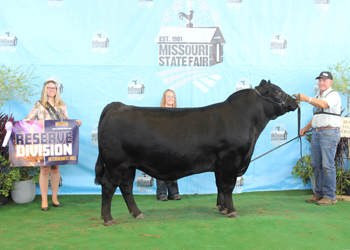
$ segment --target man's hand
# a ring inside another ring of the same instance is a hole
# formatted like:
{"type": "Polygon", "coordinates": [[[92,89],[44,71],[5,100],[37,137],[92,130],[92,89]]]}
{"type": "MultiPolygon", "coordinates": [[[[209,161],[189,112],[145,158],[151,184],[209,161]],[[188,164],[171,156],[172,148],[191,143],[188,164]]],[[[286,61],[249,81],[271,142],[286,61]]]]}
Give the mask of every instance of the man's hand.
{"type": "Polygon", "coordinates": [[[308,128],[307,130],[304,126],[304,128],[300,130],[300,136],[305,136],[308,131],[308,128]]]}
{"type": "Polygon", "coordinates": [[[300,95],[300,101],[308,101],[309,99],[309,97],[305,95],[300,93],[300,94],[297,94],[293,95],[298,101],[299,99],[299,95],[300,95]]]}

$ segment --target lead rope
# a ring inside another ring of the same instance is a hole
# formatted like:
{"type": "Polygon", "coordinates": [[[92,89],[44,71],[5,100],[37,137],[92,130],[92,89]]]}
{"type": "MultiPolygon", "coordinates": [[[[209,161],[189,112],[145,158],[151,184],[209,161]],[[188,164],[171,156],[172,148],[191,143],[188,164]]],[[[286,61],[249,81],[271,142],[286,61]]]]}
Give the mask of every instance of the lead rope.
{"type": "Polygon", "coordinates": [[[302,142],[300,132],[300,122],[301,118],[300,97],[300,92],[298,95],[299,104],[298,102],[298,135],[300,142],[300,151],[301,163],[303,164],[302,148],[302,142]]]}

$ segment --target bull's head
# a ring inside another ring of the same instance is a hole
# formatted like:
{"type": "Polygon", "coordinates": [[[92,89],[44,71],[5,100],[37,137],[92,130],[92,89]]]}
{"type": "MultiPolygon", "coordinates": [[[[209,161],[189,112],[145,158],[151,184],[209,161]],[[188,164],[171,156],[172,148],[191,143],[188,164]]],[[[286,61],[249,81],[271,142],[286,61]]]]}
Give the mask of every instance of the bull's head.
{"type": "Polygon", "coordinates": [[[279,87],[273,84],[272,85],[269,79],[268,83],[266,80],[262,80],[260,84],[260,85],[255,88],[256,92],[263,98],[266,100],[271,102],[279,106],[280,106],[281,111],[282,112],[276,116],[279,116],[285,114],[286,112],[295,111],[298,107],[299,102],[294,98],[291,96],[287,94],[279,87]]]}

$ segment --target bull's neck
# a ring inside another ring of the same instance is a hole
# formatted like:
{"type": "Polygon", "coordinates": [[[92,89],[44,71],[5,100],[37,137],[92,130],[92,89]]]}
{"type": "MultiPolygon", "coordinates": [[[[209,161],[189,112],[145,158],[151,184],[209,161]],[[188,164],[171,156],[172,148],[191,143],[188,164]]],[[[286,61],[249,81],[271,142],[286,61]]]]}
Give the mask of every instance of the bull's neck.
{"type": "Polygon", "coordinates": [[[244,117],[246,117],[247,122],[253,122],[258,136],[263,131],[270,120],[274,119],[274,115],[273,112],[276,108],[275,104],[269,102],[265,100],[254,91],[256,90],[246,90],[241,93],[237,93],[237,95],[233,95],[228,98],[228,102],[230,102],[233,108],[237,110],[241,110],[244,117]],[[240,103],[240,105],[236,104],[240,103]]]}

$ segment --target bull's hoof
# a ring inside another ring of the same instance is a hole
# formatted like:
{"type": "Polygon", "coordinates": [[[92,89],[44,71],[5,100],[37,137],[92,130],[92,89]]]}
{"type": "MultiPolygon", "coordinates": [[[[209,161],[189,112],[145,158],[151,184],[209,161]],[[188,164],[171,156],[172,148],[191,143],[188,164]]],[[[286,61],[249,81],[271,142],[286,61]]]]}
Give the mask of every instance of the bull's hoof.
{"type": "Polygon", "coordinates": [[[238,213],[236,212],[232,212],[229,214],[228,215],[229,218],[233,218],[240,217],[238,213]]]}
{"type": "Polygon", "coordinates": [[[219,211],[220,213],[221,214],[226,216],[227,214],[227,209],[223,209],[225,210],[219,211]]]}
{"type": "Polygon", "coordinates": [[[146,218],[146,216],[142,213],[134,218],[139,219],[146,218]]]}
{"type": "Polygon", "coordinates": [[[119,224],[114,220],[109,220],[111,221],[104,222],[105,227],[106,226],[111,226],[119,224]]]}

